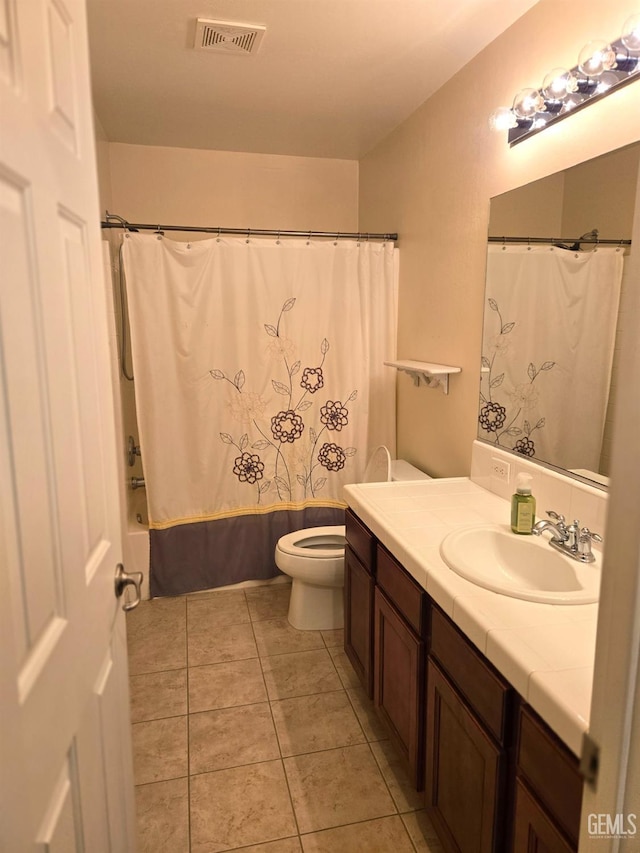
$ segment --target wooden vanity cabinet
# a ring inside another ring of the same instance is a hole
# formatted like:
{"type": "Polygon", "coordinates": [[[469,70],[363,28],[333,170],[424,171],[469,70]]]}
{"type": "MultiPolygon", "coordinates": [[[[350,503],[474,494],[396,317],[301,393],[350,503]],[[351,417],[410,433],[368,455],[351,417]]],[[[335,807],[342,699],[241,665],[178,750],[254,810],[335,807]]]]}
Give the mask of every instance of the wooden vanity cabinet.
{"type": "Polygon", "coordinates": [[[578,760],[528,705],[520,707],[518,718],[516,772],[516,790],[512,853],[571,853],[578,848],[583,785],[578,760]]]}
{"type": "Polygon", "coordinates": [[[422,790],[424,775],[424,721],[423,717],[425,676],[427,620],[428,616],[426,592],[383,547],[378,545],[376,560],[377,580],[374,603],[374,704],[405,762],[410,779],[416,790],[422,790]]]}
{"type": "Polygon", "coordinates": [[[441,611],[433,606],[427,681],[425,804],[446,849],[455,853],[495,853],[506,849],[507,823],[509,807],[508,790],[509,743],[511,738],[510,713],[515,696],[512,688],[441,611]]]}
{"type": "Polygon", "coordinates": [[[481,653],[427,595],[425,591],[349,509],[346,516],[345,599],[345,651],[405,761],[410,780],[417,790],[425,789],[425,803],[444,848],[451,853],[576,853],[578,842],[583,781],[578,770],[578,760],[481,653]]]}
{"type": "Polygon", "coordinates": [[[376,541],[371,533],[349,509],[346,513],[345,581],[344,588],[344,649],[369,698],[373,698],[373,617],[375,578],[375,549],[376,541]]]}

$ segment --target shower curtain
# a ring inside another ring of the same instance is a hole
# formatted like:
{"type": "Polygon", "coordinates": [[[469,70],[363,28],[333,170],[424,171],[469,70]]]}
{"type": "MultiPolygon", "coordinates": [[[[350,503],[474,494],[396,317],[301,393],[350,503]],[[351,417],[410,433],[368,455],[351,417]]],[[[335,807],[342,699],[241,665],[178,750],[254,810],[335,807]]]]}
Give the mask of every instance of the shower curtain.
{"type": "Polygon", "coordinates": [[[529,457],[534,457],[565,468],[598,471],[609,392],[623,267],[623,250],[602,248],[589,252],[572,252],[549,246],[489,246],[488,257],[479,418],[481,436],[529,457]]]}
{"type": "Polygon", "coordinates": [[[395,373],[382,363],[395,355],[397,299],[397,252],[392,243],[220,237],[188,243],[133,232],[124,236],[123,258],[126,277],[140,444],[148,499],[151,552],[150,581],[152,595],[171,595],[277,575],[273,550],[281,535],[304,527],[343,523],[342,486],[360,480],[370,451],[381,442],[395,450],[395,373]]]}

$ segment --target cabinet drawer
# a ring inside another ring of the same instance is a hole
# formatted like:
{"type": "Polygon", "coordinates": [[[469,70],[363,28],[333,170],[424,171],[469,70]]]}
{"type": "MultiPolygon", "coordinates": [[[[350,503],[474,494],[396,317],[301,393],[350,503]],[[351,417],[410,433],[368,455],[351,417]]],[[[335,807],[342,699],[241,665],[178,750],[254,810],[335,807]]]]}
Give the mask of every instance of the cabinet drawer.
{"type": "Polygon", "coordinates": [[[505,741],[508,711],[511,698],[511,689],[509,685],[474,646],[468,641],[442,612],[433,606],[431,629],[431,655],[438,660],[448,675],[487,727],[501,744],[505,741]]]}
{"type": "Polygon", "coordinates": [[[357,517],[352,510],[347,509],[345,514],[346,534],[347,541],[352,550],[359,558],[364,567],[370,574],[374,575],[375,543],[375,539],[373,535],[363,523],[357,517]]]}
{"type": "Polygon", "coordinates": [[[426,636],[426,628],[427,598],[425,590],[411,578],[406,571],[382,546],[378,544],[376,559],[376,571],[378,584],[401,613],[406,620],[420,636],[426,636]]]}
{"type": "Polygon", "coordinates": [[[579,761],[536,714],[527,705],[520,709],[517,757],[517,775],[525,779],[531,789],[547,811],[564,831],[573,844],[577,847],[579,832],[583,782],[579,769],[579,761]]]}

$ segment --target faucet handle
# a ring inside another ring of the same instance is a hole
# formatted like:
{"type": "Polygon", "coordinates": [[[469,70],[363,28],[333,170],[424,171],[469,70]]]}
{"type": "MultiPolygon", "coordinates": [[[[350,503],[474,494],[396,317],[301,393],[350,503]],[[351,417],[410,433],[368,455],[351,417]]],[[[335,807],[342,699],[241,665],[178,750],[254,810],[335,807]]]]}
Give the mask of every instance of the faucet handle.
{"type": "Polygon", "coordinates": [[[589,528],[585,527],[580,530],[580,536],[578,542],[578,549],[579,553],[585,560],[590,562],[594,559],[591,550],[591,545],[593,541],[602,542],[603,540],[602,536],[589,530],[589,528]]]}
{"type": "Polygon", "coordinates": [[[598,542],[603,542],[603,537],[597,533],[593,532],[587,527],[583,527],[580,532],[581,536],[581,540],[583,537],[598,542]]]}
{"type": "Polygon", "coordinates": [[[552,510],[547,510],[546,512],[549,517],[558,522],[559,525],[564,525],[565,521],[565,516],[556,512],[552,510]]]}

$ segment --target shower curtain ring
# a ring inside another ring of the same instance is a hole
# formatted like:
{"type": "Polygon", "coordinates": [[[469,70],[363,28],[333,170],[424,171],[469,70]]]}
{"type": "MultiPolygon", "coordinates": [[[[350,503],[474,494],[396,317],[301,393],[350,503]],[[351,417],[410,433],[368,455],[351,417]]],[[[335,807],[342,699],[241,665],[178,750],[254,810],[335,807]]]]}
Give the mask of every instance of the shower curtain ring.
{"type": "Polygon", "coordinates": [[[248,227],[247,232],[246,243],[248,244],[250,243],[251,229],[249,228],[248,227]]]}
{"type": "Polygon", "coordinates": [[[221,236],[221,227],[218,227],[217,242],[220,242],[221,236]]]}
{"type": "Polygon", "coordinates": [[[276,245],[280,245],[280,230],[278,230],[277,234],[276,245]]]}
{"type": "Polygon", "coordinates": [[[340,238],[340,232],[337,232],[336,234],[336,238],[334,244],[334,246],[338,247],[338,242],[340,238]]]}
{"type": "Polygon", "coordinates": [[[311,240],[311,236],[312,232],[310,230],[308,233],[307,245],[310,245],[311,240]]]}

